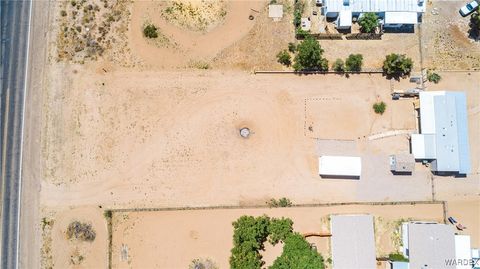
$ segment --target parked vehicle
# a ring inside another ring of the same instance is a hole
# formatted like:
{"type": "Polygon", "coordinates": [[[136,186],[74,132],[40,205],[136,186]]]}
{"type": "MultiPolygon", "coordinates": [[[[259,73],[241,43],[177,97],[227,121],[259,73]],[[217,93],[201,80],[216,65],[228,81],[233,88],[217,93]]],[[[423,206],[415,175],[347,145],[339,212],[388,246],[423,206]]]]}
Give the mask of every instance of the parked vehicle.
{"type": "Polygon", "coordinates": [[[480,6],[479,2],[476,1],[478,0],[474,0],[460,8],[459,12],[461,16],[465,17],[469,15],[476,10],[480,6]]]}
{"type": "Polygon", "coordinates": [[[457,222],[453,217],[449,217],[448,220],[451,224],[455,225],[457,222]]]}

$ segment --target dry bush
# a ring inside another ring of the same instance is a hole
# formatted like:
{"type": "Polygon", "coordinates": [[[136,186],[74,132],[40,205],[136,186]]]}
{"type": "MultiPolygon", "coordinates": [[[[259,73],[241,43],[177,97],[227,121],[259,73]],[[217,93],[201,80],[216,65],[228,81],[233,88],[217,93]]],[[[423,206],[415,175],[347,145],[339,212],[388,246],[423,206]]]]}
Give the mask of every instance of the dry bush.
{"type": "Polygon", "coordinates": [[[83,223],[82,223],[78,221],[72,221],[74,222],[70,223],[67,229],[66,234],[68,239],[70,239],[74,238],[82,241],[86,241],[91,242],[95,240],[96,234],[91,224],[83,223]]]}

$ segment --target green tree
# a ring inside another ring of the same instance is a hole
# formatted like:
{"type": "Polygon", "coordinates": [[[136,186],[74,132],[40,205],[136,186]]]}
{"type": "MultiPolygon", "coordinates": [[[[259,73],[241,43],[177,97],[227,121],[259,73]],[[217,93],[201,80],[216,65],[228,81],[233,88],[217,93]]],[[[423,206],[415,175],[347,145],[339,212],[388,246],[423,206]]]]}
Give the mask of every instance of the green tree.
{"type": "Polygon", "coordinates": [[[379,24],[378,20],[378,16],[375,13],[371,12],[367,12],[369,13],[365,13],[358,21],[358,25],[359,24],[361,28],[361,32],[368,33],[374,33],[379,24]]]}
{"type": "Polygon", "coordinates": [[[363,63],[363,56],[360,54],[350,54],[346,60],[345,65],[346,63],[346,70],[349,71],[357,72],[361,71],[363,63]]]}
{"type": "Polygon", "coordinates": [[[291,57],[288,51],[286,50],[281,50],[277,55],[277,61],[281,64],[286,66],[290,66],[291,64],[291,57]]]}
{"type": "Polygon", "coordinates": [[[268,268],[271,269],[324,269],[324,262],[323,258],[316,250],[312,249],[309,243],[305,240],[303,236],[297,233],[291,233],[285,240],[282,254],[274,261],[273,265],[268,268]]]}
{"type": "Polygon", "coordinates": [[[333,64],[332,69],[337,72],[344,72],[345,70],[345,64],[343,60],[341,59],[337,59],[333,64]]]}
{"type": "Polygon", "coordinates": [[[287,237],[288,236],[292,233],[293,229],[293,221],[290,219],[286,218],[282,218],[280,219],[271,219],[269,227],[268,226],[269,237],[268,239],[271,244],[274,245],[281,241],[285,241],[287,237]]]}
{"type": "Polygon", "coordinates": [[[385,112],[386,108],[386,104],[382,101],[380,102],[378,102],[373,105],[374,112],[381,115],[382,114],[385,112]]]}
{"type": "Polygon", "coordinates": [[[477,11],[472,14],[471,17],[470,26],[471,36],[475,37],[473,38],[478,38],[480,35],[480,11],[477,10],[477,11]]]}
{"type": "Polygon", "coordinates": [[[386,75],[393,76],[403,76],[408,75],[411,71],[413,67],[413,62],[410,57],[409,59],[404,55],[396,54],[392,53],[392,54],[386,56],[386,58],[383,64],[383,70],[386,75]]]}
{"type": "Polygon", "coordinates": [[[232,224],[234,228],[233,242],[234,246],[231,251],[230,266],[233,269],[260,269],[263,264],[262,257],[258,251],[264,249],[264,243],[267,239],[268,235],[268,228],[270,224],[270,218],[267,216],[261,216],[256,218],[251,216],[242,216],[232,224]]]}
{"type": "Polygon", "coordinates": [[[297,54],[294,59],[294,63],[293,68],[294,66],[295,71],[305,70],[314,71],[324,71],[328,70],[328,61],[322,57],[323,52],[324,52],[319,43],[311,36],[307,36],[306,39],[301,42],[297,47],[297,54]]]}
{"type": "Polygon", "coordinates": [[[144,36],[148,38],[157,38],[158,36],[157,28],[156,26],[152,24],[149,24],[145,26],[143,30],[144,36]]]}

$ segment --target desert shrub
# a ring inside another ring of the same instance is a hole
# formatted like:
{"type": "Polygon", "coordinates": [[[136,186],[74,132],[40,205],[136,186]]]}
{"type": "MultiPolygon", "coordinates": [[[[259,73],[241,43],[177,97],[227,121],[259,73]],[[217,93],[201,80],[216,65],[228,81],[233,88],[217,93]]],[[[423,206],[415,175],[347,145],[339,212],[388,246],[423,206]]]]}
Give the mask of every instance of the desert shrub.
{"type": "Polygon", "coordinates": [[[343,60],[338,58],[333,64],[332,69],[337,72],[344,72],[345,70],[345,64],[343,60]]]}
{"type": "Polygon", "coordinates": [[[289,42],[288,47],[288,51],[292,53],[295,53],[296,52],[296,48],[297,48],[296,44],[292,42],[289,42]]]}
{"type": "Polygon", "coordinates": [[[386,75],[393,76],[403,76],[408,75],[411,71],[413,67],[413,62],[410,57],[409,59],[404,55],[396,54],[392,53],[392,54],[386,56],[386,58],[383,64],[383,71],[386,75]]]}
{"type": "Polygon", "coordinates": [[[66,234],[68,239],[72,239],[73,238],[78,239],[82,241],[94,241],[96,234],[91,224],[83,223],[82,223],[78,221],[72,221],[67,228],[66,234]]]}
{"type": "Polygon", "coordinates": [[[193,259],[189,266],[189,269],[218,269],[218,267],[214,262],[209,259],[193,259]]]}
{"type": "Polygon", "coordinates": [[[158,37],[158,33],[157,28],[155,25],[151,24],[148,24],[144,27],[143,32],[145,37],[153,39],[158,37]]]}
{"type": "Polygon", "coordinates": [[[357,72],[361,71],[363,63],[363,56],[360,54],[350,54],[346,60],[345,62],[346,70],[349,71],[357,72]]]}
{"type": "Polygon", "coordinates": [[[390,254],[389,255],[389,260],[392,261],[408,262],[410,260],[405,257],[404,256],[402,253],[392,253],[390,254]]]}
{"type": "Polygon", "coordinates": [[[386,104],[382,101],[380,102],[378,102],[373,105],[374,112],[381,115],[382,114],[385,112],[386,108],[386,104]]]}
{"type": "Polygon", "coordinates": [[[277,200],[273,198],[268,201],[267,204],[271,207],[288,207],[292,206],[292,202],[287,198],[283,197],[277,200]]]}
{"type": "Polygon", "coordinates": [[[277,61],[281,64],[286,66],[290,66],[291,64],[291,57],[288,51],[286,50],[282,50],[284,51],[280,51],[277,55],[277,61]]]}
{"type": "Polygon", "coordinates": [[[373,12],[369,12],[367,13],[366,13],[359,19],[358,24],[359,24],[361,28],[361,32],[368,33],[374,33],[379,24],[378,20],[378,16],[374,13],[373,12]]]}
{"type": "Polygon", "coordinates": [[[434,72],[430,72],[429,70],[427,77],[428,81],[433,82],[436,84],[441,80],[441,76],[438,74],[434,72]]]}
{"type": "Polygon", "coordinates": [[[320,46],[317,40],[308,35],[297,47],[297,53],[294,59],[294,63],[293,68],[294,66],[295,71],[305,70],[314,71],[324,71],[328,70],[328,61],[322,57],[324,50],[320,46]]]}
{"type": "Polygon", "coordinates": [[[67,11],[63,10],[61,10],[60,15],[63,17],[67,16],[67,11]]]}
{"type": "Polygon", "coordinates": [[[325,268],[323,258],[316,250],[312,249],[310,243],[306,241],[304,237],[297,233],[293,233],[288,235],[284,242],[283,253],[275,260],[273,264],[269,269],[303,269],[310,268],[321,269],[325,268]]]}

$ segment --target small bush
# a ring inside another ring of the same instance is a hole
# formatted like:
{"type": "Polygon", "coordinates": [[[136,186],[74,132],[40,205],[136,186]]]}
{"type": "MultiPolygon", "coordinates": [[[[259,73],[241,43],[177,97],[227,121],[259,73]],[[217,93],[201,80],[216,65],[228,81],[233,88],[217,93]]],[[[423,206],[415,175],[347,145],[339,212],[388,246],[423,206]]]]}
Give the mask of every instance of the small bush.
{"type": "Polygon", "coordinates": [[[68,11],[62,10],[60,13],[62,17],[63,17],[67,16],[67,12],[68,11]]]}
{"type": "Polygon", "coordinates": [[[277,200],[273,198],[267,203],[270,207],[290,207],[292,206],[292,202],[287,198],[284,197],[277,200]]]}
{"type": "Polygon", "coordinates": [[[373,108],[375,112],[375,113],[380,114],[380,115],[384,113],[386,109],[386,105],[383,101],[381,102],[375,103],[373,106],[373,108]]]}
{"type": "Polygon", "coordinates": [[[153,39],[158,37],[157,27],[156,26],[152,24],[149,24],[145,26],[143,32],[145,37],[153,39]]]}
{"type": "Polygon", "coordinates": [[[404,55],[396,54],[392,53],[392,54],[386,56],[386,58],[383,64],[383,71],[386,75],[391,76],[395,76],[397,77],[407,75],[410,73],[413,67],[413,62],[411,58],[408,58],[404,55]]]}
{"type": "Polygon", "coordinates": [[[427,77],[428,81],[433,82],[436,84],[441,80],[441,76],[438,74],[434,72],[428,72],[428,73],[427,77]]]}
{"type": "Polygon", "coordinates": [[[410,260],[405,257],[404,257],[402,253],[392,253],[390,254],[389,255],[389,260],[392,261],[408,262],[410,260]]]}
{"type": "Polygon", "coordinates": [[[78,221],[71,222],[68,227],[66,233],[68,239],[72,239],[73,238],[78,239],[82,241],[88,241],[90,242],[95,240],[96,234],[94,230],[93,229],[91,224],[82,223],[78,221]]]}
{"type": "Polygon", "coordinates": [[[350,54],[346,60],[345,64],[347,72],[348,71],[357,72],[361,71],[363,63],[363,56],[360,54],[350,54]]]}
{"type": "Polygon", "coordinates": [[[282,50],[284,51],[280,51],[277,55],[277,61],[281,64],[286,66],[290,66],[292,62],[291,61],[291,57],[288,51],[286,50],[282,50]]]}
{"type": "Polygon", "coordinates": [[[295,53],[297,48],[296,44],[292,42],[289,42],[288,47],[288,51],[292,53],[295,53]]]}
{"type": "Polygon", "coordinates": [[[214,262],[209,259],[193,259],[189,266],[189,269],[218,269],[218,267],[214,262]]]}
{"type": "Polygon", "coordinates": [[[341,59],[337,59],[333,64],[332,69],[337,72],[344,72],[345,70],[345,64],[343,60],[341,59]]]}
{"type": "Polygon", "coordinates": [[[374,13],[373,12],[370,12],[366,13],[359,19],[358,24],[359,24],[361,28],[361,32],[368,33],[374,33],[379,24],[378,20],[378,16],[374,13]]]}

